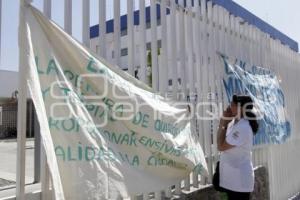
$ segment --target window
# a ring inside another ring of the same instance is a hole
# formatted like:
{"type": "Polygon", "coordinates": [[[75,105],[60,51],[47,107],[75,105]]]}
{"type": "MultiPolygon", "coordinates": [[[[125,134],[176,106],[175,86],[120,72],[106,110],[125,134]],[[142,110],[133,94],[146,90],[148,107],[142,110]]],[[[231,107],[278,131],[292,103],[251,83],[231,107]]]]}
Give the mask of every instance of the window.
{"type": "Polygon", "coordinates": [[[128,54],[128,48],[125,48],[121,49],[121,56],[127,56],[128,54]]]}
{"type": "Polygon", "coordinates": [[[149,42],[147,43],[146,44],[146,49],[150,51],[151,49],[151,43],[149,42]]]}
{"type": "MultiPolygon", "coordinates": [[[[146,29],[152,28],[151,27],[151,21],[147,22],[146,23],[146,29]]],[[[157,19],[157,26],[160,26],[161,24],[161,19],[157,19]]]]}
{"type": "MultiPolygon", "coordinates": [[[[171,86],[173,85],[173,80],[171,79],[168,80],[168,85],[171,86]]],[[[181,78],[178,78],[177,80],[179,84],[180,86],[181,84],[181,78]]]]}
{"type": "Polygon", "coordinates": [[[158,40],[157,46],[159,47],[157,48],[162,48],[162,44],[161,40],[158,40]]]}
{"type": "Polygon", "coordinates": [[[157,26],[160,26],[161,25],[161,21],[160,17],[157,21],[157,26]]]}
{"type": "MultiPolygon", "coordinates": [[[[151,42],[147,42],[149,43],[146,43],[146,49],[150,51],[151,49],[151,42]]],[[[161,40],[158,40],[157,43],[157,47],[160,48],[162,47],[162,43],[161,40]]]]}
{"type": "Polygon", "coordinates": [[[151,27],[151,23],[150,22],[146,22],[146,29],[152,28],[151,27]]]}
{"type": "Polygon", "coordinates": [[[127,35],[127,28],[122,30],[121,31],[121,36],[123,36],[127,35]]]}

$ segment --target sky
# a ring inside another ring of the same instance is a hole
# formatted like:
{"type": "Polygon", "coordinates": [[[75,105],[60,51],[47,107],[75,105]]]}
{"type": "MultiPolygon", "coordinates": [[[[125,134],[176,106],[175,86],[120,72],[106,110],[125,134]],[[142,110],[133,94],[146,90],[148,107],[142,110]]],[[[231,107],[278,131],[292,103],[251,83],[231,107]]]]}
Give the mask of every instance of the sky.
{"type": "Polygon", "coordinates": [[[274,27],[300,44],[300,11],[299,13],[300,5],[300,0],[234,0],[234,1],[248,10],[274,27]]]}
{"type": "MultiPolygon", "coordinates": [[[[300,4],[300,0],[247,0],[234,0],[234,1],[276,28],[296,41],[300,44],[300,11],[299,13],[300,4]]],[[[17,38],[18,16],[18,5],[19,0],[2,0],[2,11],[1,52],[0,69],[15,71],[18,71],[18,49],[17,38]]],[[[73,36],[81,42],[81,4],[82,0],[73,0],[73,17],[72,15],[73,22],[73,36]]],[[[63,9],[64,5],[63,0],[52,0],[52,12],[53,20],[57,22],[59,25],[63,26],[63,9]]],[[[90,20],[91,26],[97,24],[98,14],[98,0],[90,0],[91,15],[90,20]]],[[[111,19],[113,16],[113,1],[109,0],[107,3],[107,19],[111,19]]],[[[33,0],[33,5],[42,10],[43,5],[42,0],[33,0]]],[[[121,0],[121,15],[126,13],[126,0],[121,0]]],[[[149,0],[146,0],[146,5],[149,5],[149,0]]]]}

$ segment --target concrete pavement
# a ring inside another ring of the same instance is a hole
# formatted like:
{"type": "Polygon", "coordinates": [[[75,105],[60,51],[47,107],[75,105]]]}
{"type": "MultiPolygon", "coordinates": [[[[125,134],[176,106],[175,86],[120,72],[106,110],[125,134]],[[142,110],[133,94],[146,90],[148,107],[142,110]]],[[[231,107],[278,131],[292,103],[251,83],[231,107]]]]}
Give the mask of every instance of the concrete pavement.
{"type": "MultiPolygon", "coordinates": [[[[16,140],[0,140],[0,179],[4,179],[10,181],[16,181],[16,174],[17,152],[17,144],[16,140]]],[[[31,183],[33,182],[34,172],[34,141],[30,140],[26,142],[26,166],[25,177],[26,175],[25,182],[26,184],[31,183]]]]}

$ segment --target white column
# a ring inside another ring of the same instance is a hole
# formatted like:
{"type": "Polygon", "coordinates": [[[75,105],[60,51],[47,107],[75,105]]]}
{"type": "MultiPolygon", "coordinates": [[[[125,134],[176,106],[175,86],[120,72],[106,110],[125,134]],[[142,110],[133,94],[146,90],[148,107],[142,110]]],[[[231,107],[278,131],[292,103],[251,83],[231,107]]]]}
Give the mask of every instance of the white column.
{"type": "Polygon", "coordinates": [[[120,33],[120,0],[114,0],[114,20],[113,18],[114,24],[113,40],[114,48],[114,59],[113,59],[115,64],[119,66],[120,64],[120,48],[121,44],[120,33]]]}
{"type": "Polygon", "coordinates": [[[106,58],[106,0],[99,0],[99,37],[99,48],[100,52],[98,52],[101,57],[106,58]]]}
{"type": "Polygon", "coordinates": [[[159,77],[158,70],[158,55],[157,34],[157,16],[156,5],[156,1],[152,0],[153,1],[150,1],[151,22],[151,57],[152,75],[152,87],[154,91],[158,91],[158,81],[159,77]]]}
{"type": "Polygon", "coordinates": [[[67,33],[71,35],[72,33],[72,0],[65,0],[64,3],[65,3],[64,6],[64,28],[67,33]]]}
{"type": "Polygon", "coordinates": [[[44,15],[50,19],[51,19],[51,4],[52,6],[51,1],[53,0],[44,0],[43,9],[43,11],[44,15]]]}
{"type": "Polygon", "coordinates": [[[146,82],[146,76],[147,64],[146,45],[146,31],[145,12],[145,0],[139,0],[139,12],[140,10],[139,17],[139,28],[140,38],[139,43],[140,63],[141,79],[145,84],[146,82]]]}
{"type": "Polygon", "coordinates": [[[90,13],[90,0],[82,0],[82,42],[85,46],[89,48],[90,46],[90,13]]]}
{"type": "Polygon", "coordinates": [[[135,50],[134,45],[134,32],[133,27],[134,29],[133,8],[133,0],[127,0],[127,31],[128,35],[127,39],[128,45],[128,73],[134,76],[134,68],[135,70],[134,61],[134,54],[135,50]]]}

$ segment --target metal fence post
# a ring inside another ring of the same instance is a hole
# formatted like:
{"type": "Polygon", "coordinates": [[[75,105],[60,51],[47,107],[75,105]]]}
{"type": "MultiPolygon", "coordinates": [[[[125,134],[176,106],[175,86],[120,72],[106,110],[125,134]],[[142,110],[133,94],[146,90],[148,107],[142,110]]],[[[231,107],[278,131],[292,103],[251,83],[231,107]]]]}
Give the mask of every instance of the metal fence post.
{"type": "Polygon", "coordinates": [[[21,200],[25,199],[25,159],[26,153],[25,155],[26,133],[26,118],[27,96],[27,86],[26,82],[27,78],[28,66],[26,55],[27,56],[28,45],[25,38],[27,32],[24,19],[25,15],[25,5],[31,2],[29,1],[20,0],[19,26],[19,81],[18,92],[19,90],[18,106],[17,135],[17,162],[16,185],[16,199],[21,200]]]}
{"type": "Polygon", "coordinates": [[[40,128],[39,123],[37,118],[36,111],[34,113],[34,121],[33,119],[34,127],[34,138],[35,136],[34,145],[34,179],[34,183],[36,183],[40,182],[40,177],[41,159],[41,145],[40,128]]]}

